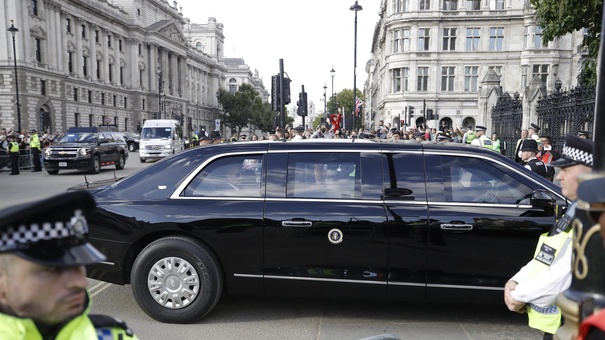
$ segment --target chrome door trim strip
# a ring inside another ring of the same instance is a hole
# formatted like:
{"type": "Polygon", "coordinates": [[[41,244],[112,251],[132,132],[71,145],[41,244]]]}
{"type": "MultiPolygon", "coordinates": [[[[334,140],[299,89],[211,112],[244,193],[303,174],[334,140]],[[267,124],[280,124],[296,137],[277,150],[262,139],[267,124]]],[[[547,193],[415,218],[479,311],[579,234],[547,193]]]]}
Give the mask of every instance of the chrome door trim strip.
{"type": "Polygon", "coordinates": [[[533,207],[530,205],[509,204],[487,203],[464,202],[428,202],[429,206],[431,205],[454,206],[462,206],[467,207],[471,206],[486,207],[492,207],[513,208],[519,208],[528,209],[533,207]]]}
{"type": "Polygon", "coordinates": [[[427,284],[423,283],[404,282],[388,282],[388,285],[391,286],[404,286],[417,287],[421,287],[425,288],[427,284]]]}
{"type": "Polygon", "coordinates": [[[443,288],[462,289],[466,289],[483,290],[500,291],[504,291],[504,287],[496,287],[480,286],[462,285],[458,285],[436,284],[427,284],[428,289],[429,288],[443,288]]]}
{"type": "Polygon", "coordinates": [[[388,283],[385,281],[375,281],[357,280],[335,279],[320,278],[308,277],[297,277],[287,276],[269,275],[265,275],[264,278],[267,279],[288,280],[307,281],[329,282],[350,283],[359,283],[366,284],[381,285],[385,285],[388,283]]]}
{"type": "Polygon", "coordinates": [[[240,274],[234,273],[233,276],[236,277],[254,278],[263,278],[263,275],[247,274],[240,274]]]}

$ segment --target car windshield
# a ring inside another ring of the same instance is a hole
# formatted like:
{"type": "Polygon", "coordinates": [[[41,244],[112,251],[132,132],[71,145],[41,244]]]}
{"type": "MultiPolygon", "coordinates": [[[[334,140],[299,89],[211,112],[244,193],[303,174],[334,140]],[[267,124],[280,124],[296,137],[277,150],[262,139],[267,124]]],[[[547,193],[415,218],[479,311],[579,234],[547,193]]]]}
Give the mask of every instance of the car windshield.
{"type": "Polygon", "coordinates": [[[169,139],[171,136],[171,128],[167,127],[154,127],[152,128],[144,128],[142,132],[142,138],[147,139],[169,139]]]}
{"type": "Polygon", "coordinates": [[[59,144],[64,143],[96,143],[97,141],[97,134],[95,133],[67,133],[59,142],[59,144]]]}

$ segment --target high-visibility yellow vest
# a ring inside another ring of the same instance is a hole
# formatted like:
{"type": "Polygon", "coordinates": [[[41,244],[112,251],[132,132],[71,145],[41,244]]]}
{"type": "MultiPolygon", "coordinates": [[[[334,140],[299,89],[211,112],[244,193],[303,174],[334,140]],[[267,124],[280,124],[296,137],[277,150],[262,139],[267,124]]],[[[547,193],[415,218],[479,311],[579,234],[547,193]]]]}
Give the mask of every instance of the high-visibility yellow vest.
{"type": "MultiPolygon", "coordinates": [[[[540,236],[537,247],[534,254],[534,257],[530,263],[529,279],[534,276],[543,271],[547,271],[552,264],[561,259],[566,252],[570,250],[572,237],[569,231],[565,231],[556,235],[550,236],[546,233],[540,236]]],[[[529,322],[529,326],[547,333],[554,334],[560,326],[561,322],[561,310],[554,304],[545,308],[528,303],[527,305],[527,311],[529,322]]]]}
{"type": "Polygon", "coordinates": [[[466,143],[469,144],[474,140],[476,136],[474,131],[470,130],[467,132],[466,143]]]}
{"type": "Polygon", "coordinates": [[[34,134],[31,135],[30,144],[30,148],[33,149],[40,149],[40,141],[38,135],[34,133],[34,134]]]}
{"type": "Polygon", "coordinates": [[[492,140],[488,137],[484,135],[483,134],[480,138],[479,136],[479,140],[481,144],[481,146],[486,148],[494,150],[493,149],[492,140]]]}
{"type": "Polygon", "coordinates": [[[19,152],[19,143],[15,142],[11,142],[10,150],[8,151],[13,152],[19,152]]]}

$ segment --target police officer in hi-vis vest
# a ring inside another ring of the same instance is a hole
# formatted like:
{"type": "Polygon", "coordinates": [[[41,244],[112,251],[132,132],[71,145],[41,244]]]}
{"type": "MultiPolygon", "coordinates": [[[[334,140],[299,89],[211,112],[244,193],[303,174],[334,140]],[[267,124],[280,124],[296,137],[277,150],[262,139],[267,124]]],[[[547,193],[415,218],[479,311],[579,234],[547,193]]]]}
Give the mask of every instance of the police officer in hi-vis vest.
{"type": "Polygon", "coordinates": [[[471,145],[475,145],[484,147],[493,150],[492,140],[488,137],[486,136],[486,132],[487,128],[483,126],[476,126],[476,137],[471,143],[471,145]]]}
{"type": "Polygon", "coordinates": [[[33,158],[33,162],[34,168],[31,172],[38,172],[42,171],[41,166],[40,154],[41,152],[41,145],[38,134],[36,129],[31,129],[30,132],[31,136],[30,137],[30,150],[33,158]]]}
{"type": "Polygon", "coordinates": [[[562,217],[555,223],[548,233],[541,235],[538,241],[533,258],[505,284],[504,300],[509,310],[528,314],[529,326],[544,332],[544,339],[551,339],[561,324],[561,311],[555,304],[557,295],[568,288],[571,282],[572,234],[571,222],[574,218],[578,188],[577,175],[590,172],[593,165],[593,142],[568,133],[560,160],[551,162],[551,166],[560,167],[560,171],[556,178],[560,181],[563,194],[573,202],[562,217]]]}
{"type": "Polygon", "coordinates": [[[95,203],[91,195],[85,191],[76,191],[63,194],[40,201],[7,208],[0,212],[0,339],[40,340],[45,339],[62,340],[137,339],[123,321],[102,315],[89,315],[90,305],[90,298],[87,292],[88,283],[85,266],[106,259],[103,255],[89,243],[86,237],[88,228],[85,216],[95,210],[95,203]]]}
{"type": "Polygon", "coordinates": [[[10,175],[19,175],[19,167],[20,145],[17,135],[12,135],[14,136],[9,135],[8,138],[9,141],[8,146],[8,152],[10,157],[11,163],[11,171],[10,175]]]}

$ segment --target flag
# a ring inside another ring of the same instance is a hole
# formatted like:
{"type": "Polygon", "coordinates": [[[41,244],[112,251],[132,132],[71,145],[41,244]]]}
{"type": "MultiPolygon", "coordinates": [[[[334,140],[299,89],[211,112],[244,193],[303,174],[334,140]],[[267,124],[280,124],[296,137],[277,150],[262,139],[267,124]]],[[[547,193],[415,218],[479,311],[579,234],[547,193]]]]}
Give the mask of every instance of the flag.
{"type": "Polygon", "coordinates": [[[355,105],[355,115],[358,116],[359,116],[361,108],[364,103],[362,100],[357,97],[356,96],[355,105]]]}

